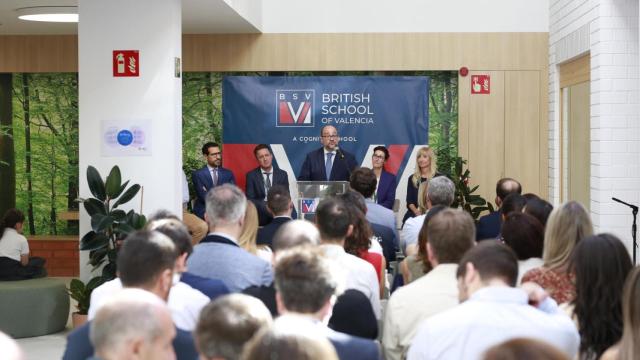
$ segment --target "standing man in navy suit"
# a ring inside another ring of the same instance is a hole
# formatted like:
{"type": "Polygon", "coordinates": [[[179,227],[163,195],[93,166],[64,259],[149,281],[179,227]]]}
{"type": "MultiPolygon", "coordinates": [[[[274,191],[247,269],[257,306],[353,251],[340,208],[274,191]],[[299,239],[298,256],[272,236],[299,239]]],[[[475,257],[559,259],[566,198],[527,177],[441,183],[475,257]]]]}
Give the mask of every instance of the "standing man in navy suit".
{"type": "Polygon", "coordinates": [[[321,128],[320,140],[323,146],[322,148],[313,151],[307,154],[300,173],[298,177],[298,181],[349,181],[351,173],[357,165],[355,158],[353,155],[338,148],[339,138],[337,130],[334,126],[328,125],[321,128]]]}
{"type": "Polygon", "coordinates": [[[202,153],[207,163],[203,168],[193,172],[192,179],[196,195],[196,201],[194,207],[194,213],[199,217],[204,219],[206,193],[212,188],[227,183],[235,184],[235,179],[233,173],[229,170],[221,167],[222,159],[222,153],[219,144],[212,142],[208,142],[202,146],[202,153]]]}
{"type": "Polygon", "coordinates": [[[254,149],[254,155],[259,163],[258,167],[250,171],[246,175],[246,198],[254,203],[258,211],[259,221],[259,225],[263,226],[271,222],[273,218],[272,214],[267,209],[266,202],[268,193],[272,186],[279,185],[285,187],[287,192],[289,192],[289,185],[287,172],[273,166],[272,162],[273,156],[269,147],[265,144],[259,144],[254,149]]]}

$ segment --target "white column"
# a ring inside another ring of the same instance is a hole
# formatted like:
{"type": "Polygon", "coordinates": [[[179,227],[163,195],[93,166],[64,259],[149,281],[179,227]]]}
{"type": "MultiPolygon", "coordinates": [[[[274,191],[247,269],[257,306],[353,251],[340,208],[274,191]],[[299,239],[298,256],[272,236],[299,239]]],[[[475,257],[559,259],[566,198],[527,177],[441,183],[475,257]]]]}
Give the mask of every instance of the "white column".
{"type": "MultiPolygon", "coordinates": [[[[181,79],[175,75],[175,58],[181,58],[181,0],[79,0],[80,23],[78,28],[79,50],[79,139],[80,198],[91,196],[86,180],[86,170],[89,165],[96,167],[104,177],[114,164],[120,166],[123,181],[129,179],[143,187],[143,200],[140,193],[122,209],[133,209],[148,215],[159,209],[166,209],[176,214],[181,215],[181,105],[181,79]],[[103,122],[119,122],[123,124],[138,122],[149,124],[145,136],[152,141],[147,156],[114,155],[103,152],[103,122]],[[113,77],[112,58],[114,50],[139,50],[139,77],[113,77]]],[[[80,271],[83,281],[91,277],[90,268],[87,264],[88,252],[80,252],[80,271]]],[[[90,231],[90,218],[82,209],[80,215],[80,235],[90,231]]]]}

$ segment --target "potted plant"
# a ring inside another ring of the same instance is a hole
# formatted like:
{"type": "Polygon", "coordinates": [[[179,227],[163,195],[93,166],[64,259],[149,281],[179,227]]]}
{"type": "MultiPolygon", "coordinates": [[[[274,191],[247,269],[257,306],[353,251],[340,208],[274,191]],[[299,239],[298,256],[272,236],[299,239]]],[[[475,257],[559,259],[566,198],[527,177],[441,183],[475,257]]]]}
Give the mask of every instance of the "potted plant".
{"type": "Polygon", "coordinates": [[[93,272],[103,265],[101,274],[91,279],[86,285],[77,279],[72,280],[69,290],[71,297],[78,302],[78,312],[86,314],[88,310],[91,291],[103,283],[116,277],[116,263],[119,244],[129,233],[142,228],[146,223],[145,216],[137,213],[133,210],[126,212],[118,207],[132,200],[141,189],[140,185],[134,184],[128,187],[129,181],[122,183],[120,170],[118,166],[114,166],[105,180],[101,176],[95,167],[89,166],[87,170],[87,182],[93,198],[78,198],[91,218],[91,230],[83,236],[80,242],[80,250],[90,251],[89,264],[93,266],[93,272]]]}
{"type": "Polygon", "coordinates": [[[72,279],[68,288],[67,291],[71,298],[76,301],[76,310],[78,311],[72,313],[72,323],[74,328],[77,328],[86,322],[90,303],[91,292],[97,287],[103,283],[102,278],[97,276],[90,280],[86,285],[80,279],[72,279]]]}
{"type": "Polygon", "coordinates": [[[491,212],[494,211],[493,205],[481,196],[473,193],[478,189],[479,185],[470,188],[469,183],[470,177],[470,173],[469,169],[464,169],[464,165],[468,162],[461,157],[455,157],[454,173],[451,177],[455,185],[455,193],[454,200],[452,207],[460,207],[469,213],[475,221],[477,221],[481,213],[486,210],[491,212]]]}

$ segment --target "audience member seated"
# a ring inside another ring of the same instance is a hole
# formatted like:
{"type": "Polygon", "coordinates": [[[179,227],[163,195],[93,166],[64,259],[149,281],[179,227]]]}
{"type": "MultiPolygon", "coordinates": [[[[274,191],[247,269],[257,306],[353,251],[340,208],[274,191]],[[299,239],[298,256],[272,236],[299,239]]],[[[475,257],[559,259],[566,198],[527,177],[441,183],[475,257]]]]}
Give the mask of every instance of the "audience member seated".
{"type": "Polygon", "coordinates": [[[404,286],[418,279],[432,270],[432,266],[428,259],[426,244],[427,244],[428,240],[427,232],[428,228],[428,224],[433,217],[441,211],[448,208],[439,204],[438,206],[432,207],[425,218],[421,229],[418,236],[418,249],[417,253],[408,255],[399,265],[399,268],[402,276],[404,286]]]}
{"type": "Polygon", "coordinates": [[[246,207],[244,224],[240,235],[238,241],[239,246],[254,255],[268,262],[271,258],[271,249],[265,245],[257,246],[257,238],[259,225],[258,214],[256,207],[252,202],[248,201],[246,207]]]}
{"type": "Polygon", "coordinates": [[[266,206],[268,210],[273,216],[273,220],[268,224],[258,230],[257,241],[257,245],[272,247],[273,238],[278,229],[285,223],[292,220],[292,215],[293,205],[289,191],[286,187],[278,185],[273,185],[270,189],[267,195],[267,201],[266,206]]]}
{"type": "Polygon", "coordinates": [[[534,268],[537,268],[543,265],[542,254],[543,256],[544,233],[544,229],[538,220],[531,216],[520,212],[514,212],[507,216],[502,226],[501,240],[510,247],[515,253],[518,259],[518,284],[520,284],[522,278],[526,272],[534,268]]]}
{"type": "Polygon", "coordinates": [[[623,333],[620,342],[606,351],[601,358],[601,360],[635,360],[640,352],[640,267],[635,267],[628,276],[624,286],[622,301],[623,327],[623,333]]]}
{"type": "MultiPolygon", "coordinates": [[[[339,293],[343,279],[338,278],[339,269],[318,250],[308,247],[296,247],[278,255],[275,267],[275,281],[277,306],[281,315],[296,316],[311,325],[315,325],[318,332],[322,332],[332,343],[340,359],[344,360],[371,359],[375,360],[380,358],[378,346],[374,341],[343,334],[332,330],[326,326],[332,311],[335,296],[339,293]]],[[[321,237],[324,230],[320,230],[321,237]]],[[[331,202],[326,203],[333,206],[331,202]]]]}
{"type": "MultiPolygon", "coordinates": [[[[210,299],[202,293],[183,282],[174,280],[168,299],[168,304],[175,326],[186,331],[193,331],[200,312],[205,305],[209,303],[210,299]]],[[[165,235],[174,242],[179,254],[174,267],[174,278],[179,280],[186,269],[186,259],[192,251],[191,238],[185,226],[172,215],[162,212],[154,215],[145,228],[150,231],[157,231],[165,235]]],[[[121,290],[123,286],[120,279],[116,278],[101,285],[92,291],[88,319],[91,320],[106,300],[121,290]]]]}
{"type": "Polygon", "coordinates": [[[20,280],[44,277],[48,274],[44,268],[45,260],[38,257],[29,257],[29,247],[27,239],[22,234],[25,217],[21,211],[16,209],[10,209],[5,212],[0,222],[0,280],[20,280]]]}
{"type": "Polygon", "coordinates": [[[532,283],[524,284],[522,288],[513,288],[516,284],[518,268],[516,256],[510,248],[498,242],[484,242],[474,247],[466,253],[460,262],[456,274],[459,284],[460,305],[427,319],[421,326],[411,344],[408,354],[408,359],[480,359],[487,349],[506,340],[520,337],[531,338],[547,342],[557,347],[571,358],[577,354],[579,337],[573,322],[540,287],[532,283]]]}
{"type": "Polygon", "coordinates": [[[532,198],[527,200],[527,202],[523,210],[524,213],[535,217],[545,228],[549,217],[553,209],[553,207],[550,203],[543,199],[539,198],[532,198]]]}
{"type": "Polygon", "coordinates": [[[369,251],[372,243],[371,239],[373,234],[363,212],[352,203],[344,202],[348,210],[352,232],[345,238],[344,247],[345,251],[366,261],[373,266],[377,274],[380,290],[380,297],[382,298],[384,292],[385,282],[386,264],[384,258],[381,253],[369,251]]]}
{"type": "Polygon", "coordinates": [[[235,178],[232,171],[222,167],[222,154],[219,143],[207,142],[202,146],[202,152],[206,165],[192,173],[192,180],[196,196],[194,207],[194,212],[197,216],[206,221],[205,216],[205,211],[207,195],[212,188],[225,184],[235,184],[235,178]]]}
{"type": "Polygon", "coordinates": [[[353,289],[346,289],[337,299],[333,308],[332,314],[328,324],[329,328],[339,332],[355,336],[374,340],[378,338],[378,324],[374,313],[368,298],[360,291],[353,289]]]}
{"type": "Polygon", "coordinates": [[[384,165],[390,156],[389,152],[385,146],[377,146],[373,149],[372,160],[372,169],[376,175],[377,183],[376,189],[374,195],[374,199],[376,203],[381,205],[388,209],[393,210],[394,203],[396,199],[396,191],[397,183],[396,176],[384,169],[384,165]]]}
{"type": "Polygon", "coordinates": [[[307,320],[296,316],[282,316],[275,320],[274,325],[261,331],[246,345],[241,360],[266,360],[285,359],[308,360],[339,360],[335,350],[329,341],[323,337],[323,331],[307,320]]]}
{"type": "MultiPolygon", "coordinates": [[[[178,257],[178,250],[174,243],[165,235],[157,231],[139,231],[131,234],[126,238],[118,253],[117,266],[123,288],[136,288],[148,291],[166,301],[172,286],[175,264],[178,257]]],[[[89,328],[94,321],[90,321],[69,333],[63,360],[84,360],[91,356],[94,350],[89,340],[89,328]]],[[[176,335],[173,341],[173,347],[179,360],[185,359],[193,360],[198,356],[190,332],[176,328],[176,335]]]]}
{"type": "Polygon", "coordinates": [[[258,299],[242,294],[230,294],[222,297],[208,304],[201,313],[194,335],[197,348],[202,360],[214,360],[218,359],[231,360],[239,359],[245,345],[252,337],[262,329],[270,326],[272,322],[271,315],[268,310],[258,299]]]}
{"type": "Polygon", "coordinates": [[[226,285],[221,280],[217,279],[211,279],[195,275],[189,272],[184,272],[179,280],[184,283],[201,292],[211,300],[213,300],[220,296],[225,295],[230,293],[230,292],[226,285]]]}
{"type": "Polygon", "coordinates": [[[568,263],[575,245],[584,238],[593,234],[593,229],[590,217],[582,205],[574,201],[570,201],[553,210],[551,214],[545,231],[543,256],[544,266],[533,269],[524,274],[521,282],[535,282],[544,288],[557,303],[564,303],[572,301],[575,297],[575,291],[573,277],[568,271],[568,263]]]}
{"type": "Polygon", "coordinates": [[[23,352],[19,346],[16,341],[0,331],[0,349],[2,349],[2,355],[4,359],[9,360],[26,360],[23,352]]]}
{"type": "Polygon", "coordinates": [[[619,341],[623,332],[622,309],[622,296],[625,279],[633,267],[629,254],[623,243],[615,236],[608,234],[602,234],[594,236],[586,237],[576,245],[572,255],[569,270],[575,277],[576,297],[572,303],[574,316],[577,320],[579,333],[581,337],[580,348],[580,359],[597,360],[610,347],[619,341]]]}
{"type": "Polygon", "coordinates": [[[501,178],[496,185],[496,194],[495,203],[498,208],[493,212],[480,218],[477,224],[476,240],[479,241],[487,239],[496,239],[499,235],[501,231],[502,221],[500,208],[504,199],[510,194],[513,193],[521,194],[522,188],[519,182],[511,178],[501,178]]]}
{"type": "MultiPolygon", "coordinates": [[[[467,251],[475,245],[475,227],[473,219],[467,212],[448,208],[442,210],[428,220],[428,227],[424,226],[422,232],[427,232],[428,241],[426,245],[427,257],[433,268],[429,273],[408,285],[401,287],[393,293],[386,308],[382,342],[386,360],[404,359],[409,346],[421,322],[436,314],[458,305],[458,290],[455,276],[459,261],[467,251]]],[[[436,212],[434,207],[429,213],[436,212]]]]}
{"type": "Polygon", "coordinates": [[[419,148],[416,157],[415,172],[407,179],[406,202],[407,210],[403,218],[403,226],[408,218],[417,216],[423,214],[418,205],[418,191],[421,183],[432,179],[439,175],[437,172],[437,160],[436,155],[431,147],[426,146],[419,148]]]}
{"type": "Polygon", "coordinates": [[[159,359],[175,359],[176,355],[171,343],[176,336],[176,330],[172,322],[171,314],[166,304],[158,297],[152,293],[139,289],[125,289],[106,301],[97,313],[95,319],[91,322],[90,339],[95,351],[96,358],[103,360],[142,359],[154,360],[159,359]]]}
{"type": "Polygon", "coordinates": [[[514,213],[521,213],[526,205],[528,200],[523,196],[517,193],[511,193],[503,200],[502,205],[500,209],[502,221],[503,222],[509,214],[514,213]]]}
{"type": "MultiPolygon", "coordinates": [[[[425,193],[426,197],[424,199],[426,204],[427,210],[438,205],[449,207],[453,203],[455,192],[455,186],[451,180],[444,176],[438,176],[428,181],[425,193]]],[[[402,245],[405,249],[406,255],[416,254],[418,250],[418,235],[423,225],[426,213],[407,220],[404,225],[402,231],[402,245]]]]}
{"type": "Polygon", "coordinates": [[[250,286],[270,285],[273,278],[270,264],[240,247],[237,240],[242,230],[244,224],[247,201],[242,191],[232,184],[225,184],[214,188],[207,193],[205,217],[209,225],[209,234],[195,247],[192,256],[188,259],[187,266],[193,274],[204,277],[223,280],[231,292],[238,292],[250,286]]]}
{"type": "Polygon", "coordinates": [[[532,339],[522,338],[516,338],[492,347],[485,353],[484,360],[570,360],[568,356],[556,348],[544,342],[532,339]]]}
{"type": "MultiPolygon", "coordinates": [[[[298,246],[318,246],[320,243],[320,235],[317,228],[311,222],[303,220],[292,220],[281,226],[274,236],[272,245],[273,251],[271,264],[275,265],[275,257],[284,250],[298,246]]],[[[245,294],[252,296],[261,300],[271,313],[274,319],[278,314],[275,297],[275,288],[273,282],[268,285],[256,286],[252,286],[241,291],[245,294]]]]}
{"type": "Polygon", "coordinates": [[[334,264],[345,272],[346,280],[346,288],[359,290],[369,298],[373,310],[379,320],[381,316],[380,291],[375,268],[368,262],[356,256],[347,253],[344,249],[345,238],[353,232],[353,227],[350,222],[349,212],[343,201],[336,198],[330,198],[322,200],[316,210],[316,215],[315,219],[321,238],[321,247],[327,257],[336,263],[334,264]]]}
{"type": "Polygon", "coordinates": [[[382,225],[393,230],[395,236],[394,243],[397,247],[399,239],[397,232],[396,219],[395,215],[392,210],[376,203],[373,199],[376,189],[377,182],[375,173],[370,169],[365,167],[361,167],[356,169],[351,173],[350,180],[350,185],[352,189],[364,196],[367,208],[366,214],[366,218],[370,223],[382,225]]]}

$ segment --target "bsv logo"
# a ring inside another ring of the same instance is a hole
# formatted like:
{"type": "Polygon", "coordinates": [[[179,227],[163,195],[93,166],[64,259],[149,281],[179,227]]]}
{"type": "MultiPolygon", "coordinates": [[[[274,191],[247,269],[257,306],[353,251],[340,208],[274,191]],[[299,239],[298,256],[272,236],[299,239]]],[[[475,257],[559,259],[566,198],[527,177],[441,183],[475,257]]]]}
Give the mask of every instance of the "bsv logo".
{"type": "Polygon", "coordinates": [[[315,94],[315,90],[276,90],[277,102],[277,116],[276,127],[314,127],[313,110],[313,105],[315,94]]]}

